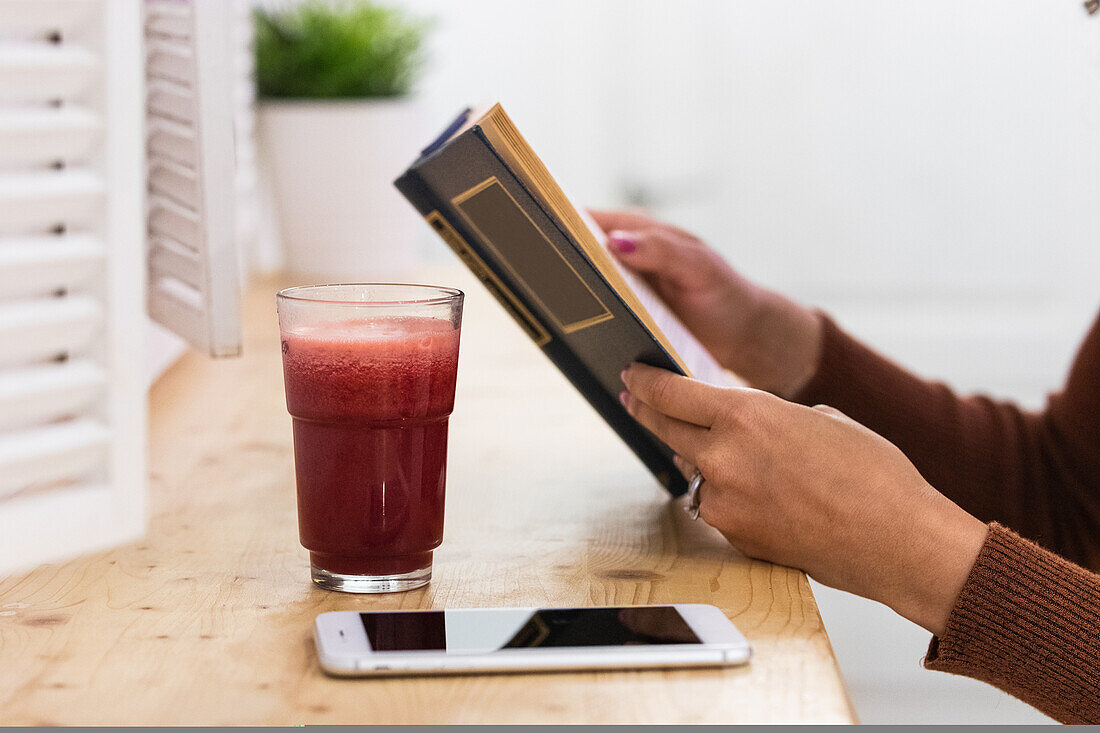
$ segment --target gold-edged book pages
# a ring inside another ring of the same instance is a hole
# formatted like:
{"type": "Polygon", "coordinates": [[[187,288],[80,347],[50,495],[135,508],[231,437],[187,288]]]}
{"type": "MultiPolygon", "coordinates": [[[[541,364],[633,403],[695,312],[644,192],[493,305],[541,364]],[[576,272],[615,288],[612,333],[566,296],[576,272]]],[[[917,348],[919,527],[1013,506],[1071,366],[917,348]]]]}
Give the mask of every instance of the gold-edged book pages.
{"type": "Polygon", "coordinates": [[[540,202],[566,230],[570,237],[581,246],[594,266],[686,374],[702,381],[714,384],[734,384],[738,381],[719,364],[645,282],[622,267],[607,251],[604,234],[590,217],[575,206],[522,135],[500,104],[494,104],[488,111],[471,122],[480,126],[492,146],[524,181],[540,202]]]}

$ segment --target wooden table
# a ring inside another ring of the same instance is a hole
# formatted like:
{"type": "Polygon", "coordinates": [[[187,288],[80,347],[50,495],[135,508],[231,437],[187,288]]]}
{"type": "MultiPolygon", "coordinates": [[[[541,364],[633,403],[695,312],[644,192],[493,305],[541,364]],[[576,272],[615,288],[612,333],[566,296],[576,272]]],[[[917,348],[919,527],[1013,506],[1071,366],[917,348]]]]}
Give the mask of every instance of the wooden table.
{"type": "Polygon", "coordinates": [[[452,419],[445,541],[435,556],[435,575],[429,587],[407,593],[366,597],[326,592],[310,584],[307,555],[297,542],[289,421],[283,398],[272,280],[258,283],[246,298],[245,357],[214,363],[188,354],[156,383],[150,394],[151,520],[145,541],[0,580],[0,621],[0,724],[262,724],[404,722],[650,723],[847,722],[854,718],[810,588],[803,573],[738,556],[713,529],[688,520],[678,503],[671,503],[631,453],[466,272],[448,268],[424,276],[468,292],[456,410],[452,419]],[[726,611],[755,647],[748,667],[719,670],[642,671],[372,680],[333,680],[319,670],[310,633],[314,615],[328,610],[710,602],[726,611]]]}

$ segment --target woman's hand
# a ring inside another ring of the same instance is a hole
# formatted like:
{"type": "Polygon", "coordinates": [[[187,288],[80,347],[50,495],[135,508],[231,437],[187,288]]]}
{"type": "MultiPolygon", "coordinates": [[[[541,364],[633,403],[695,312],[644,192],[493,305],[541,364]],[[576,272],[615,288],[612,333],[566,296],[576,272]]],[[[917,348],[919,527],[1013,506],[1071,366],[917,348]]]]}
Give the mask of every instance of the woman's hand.
{"type": "Polygon", "coordinates": [[[690,233],[636,213],[591,211],[596,221],[609,235],[609,248],[626,267],[643,277],[718,361],[754,386],[790,398],[810,379],[817,365],[822,330],[818,317],[809,309],[777,293],[758,287],[739,275],[715,252],[690,233]]]}
{"type": "Polygon", "coordinates": [[[802,569],[820,582],[885,603],[901,615],[939,634],[986,536],[986,526],[930,487],[897,447],[831,408],[807,408],[754,389],[716,387],[638,363],[622,373],[627,390],[621,397],[630,414],[678,453],[683,471],[697,466],[706,479],[701,489],[700,516],[746,555],[802,569]]]}

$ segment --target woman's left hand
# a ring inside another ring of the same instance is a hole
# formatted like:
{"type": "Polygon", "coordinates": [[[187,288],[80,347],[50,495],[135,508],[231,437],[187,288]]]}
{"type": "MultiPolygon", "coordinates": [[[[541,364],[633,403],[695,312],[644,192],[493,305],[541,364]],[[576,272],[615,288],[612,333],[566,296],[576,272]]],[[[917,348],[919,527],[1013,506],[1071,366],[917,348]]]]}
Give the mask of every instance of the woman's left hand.
{"type": "Polygon", "coordinates": [[[931,487],[897,447],[830,407],[809,408],[785,401],[769,393],[750,389],[716,387],[649,366],[634,364],[622,374],[627,390],[621,397],[630,414],[678,453],[685,474],[697,466],[706,480],[701,489],[700,516],[746,555],[802,569],[822,583],[879,601],[936,634],[940,633],[984,541],[987,527],[931,487]]]}

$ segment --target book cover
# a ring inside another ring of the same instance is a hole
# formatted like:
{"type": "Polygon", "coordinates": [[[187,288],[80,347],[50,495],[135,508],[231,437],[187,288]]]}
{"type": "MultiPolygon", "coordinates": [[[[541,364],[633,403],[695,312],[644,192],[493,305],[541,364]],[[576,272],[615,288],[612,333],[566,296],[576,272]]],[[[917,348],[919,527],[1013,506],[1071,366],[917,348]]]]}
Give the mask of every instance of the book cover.
{"type": "Polygon", "coordinates": [[[628,414],[617,399],[622,386],[619,374],[630,362],[639,361],[682,374],[687,372],[677,354],[662,344],[663,334],[655,334],[649,312],[640,314],[636,294],[613,286],[585,250],[545,205],[546,197],[506,161],[477,122],[470,123],[461,116],[394,184],[551,360],[674,497],[686,492],[686,482],[672,461],[673,451],[628,414]]]}

